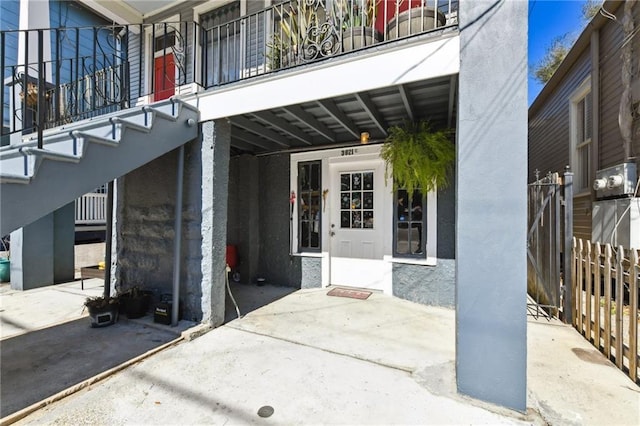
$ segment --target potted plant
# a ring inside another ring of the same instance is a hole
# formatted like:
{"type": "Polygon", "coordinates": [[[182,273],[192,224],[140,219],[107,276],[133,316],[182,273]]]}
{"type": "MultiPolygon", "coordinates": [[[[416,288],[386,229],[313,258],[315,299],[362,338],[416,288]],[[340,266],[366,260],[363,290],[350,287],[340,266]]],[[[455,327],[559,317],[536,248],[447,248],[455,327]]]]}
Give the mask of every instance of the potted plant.
{"type": "Polygon", "coordinates": [[[336,26],[342,30],[342,51],[345,52],[357,49],[374,44],[382,39],[381,35],[375,30],[373,26],[376,16],[376,7],[380,0],[339,0],[334,3],[334,18],[336,26]]]}
{"type": "Polygon", "coordinates": [[[146,315],[149,307],[152,292],[144,290],[137,286],[134,286],[119,294],[121,311],[126,314],[127,318],[132,319],[139,318],[146,315]]]}
{"type": "Polygon", "coordinates": [[[91,319],[91,327],[102,327],[114,324],[118,320],[119,306],[119,301],[118,297],[112,297],[97,296],[93,297],[88,297],[83,304],[88,311],[91,319]]]}
{"type": "Polygon", "coordinates": [[[8,239],[8,235],[7,237],[2,237],[0,240],[4,254],[3,256],[0,256],[0,282],[10,282],[10,251],[8,246],[8,242],[4,239],[8,239]]]}
{"type": "Polygon", "coordinates": [[[434,29],[445,25],[446,19],[444,15],[433,7],[428,6],[421,1],[413,0],[399,0],[398,10],[401,11],[388,22],[386,37],[387,41],[407,36],[434,29]],[[403,6],[404,1],[409,2],[403,6]]]}
{"type": "Polygon", "coordinates": [[[450,130],[433,130],[428,121],[412,122],[408,121],[399,126],[394,126],[389,129],[389,134],[382,147],[380,155],[386,162],[385,175],[388,179],[390,174],[393,178],[394,190],[399,188],[406,189],[410,197],[417,188],[425,194],[436,188],[442,189],[448,186],[455,159],[455,147],[451,140],[450,130]]]}
{"type": "Polygon", "coordinates": [[[330,55],[336,52],[339,47],[338,38],[332,23],[327,20],[325,10],[319,7],[317,3],[311,3],[307,0],[295,0],[287,5],[283,4],[279,5],[275,8],[278,16],[278,27],[271,36],[271,41],[266,45],[270,48],[267,56],[272,69],[284,68],[330,55]]]}

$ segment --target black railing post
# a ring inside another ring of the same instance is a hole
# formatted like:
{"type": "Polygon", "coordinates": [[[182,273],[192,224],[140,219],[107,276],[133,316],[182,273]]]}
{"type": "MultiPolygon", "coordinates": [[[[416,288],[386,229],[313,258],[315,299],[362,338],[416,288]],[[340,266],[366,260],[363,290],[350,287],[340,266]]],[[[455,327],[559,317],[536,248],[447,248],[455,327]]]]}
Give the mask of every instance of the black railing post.
{"type": "Polygon", "coordinates": [[[39,149],[43,149],[43,132],[45,117],[45,79],[46,81],[44,58],[44,37],[43,30],[39,29],[38,32],[38,77],[37,84],[38,82],[37,103],[37,144],[39,149]]]}
{"type": "Polygon", "coordinates": [[[573,309],[572,290],[573,286],[572,265],[572,252],[573,222],[573,174],[570,170],[569,165],[565,169],[563,183],[564,189],[563,193],[564,215],[564,235],[563,270],[563,321],[567,324],[573,324],[573,309]]]}
{"type": "MultiPolygon", "coordinates": [[[[152,96],[155,90],[158,83],[155,79],[155,46],[156,36],[155,32],[156,24],[151,24],[152,26],[151,44],[150,48],[151,54],[151,62],[150,66],[151,72],[151,76],[150,87],[148,87],[148,95],[152,96]]],[[[142,61],[142,56],[141,59],[142,61]]]]}
{"type": "Polygon", "coordinates": [[[21,32],[23,32],[25,40],[24,67],[22,79],[23,97],[21,104],[22,110],[22,134],[28,132],[28,127],[33,127],[33,117],[29,117],[29,121],[27,118],[28,113],[27,104],[28,89],[29,69],[29,39],[30,31],[25,30],[21,32]]]}
{"type": "Polygon", "coordinates": [[[143,95],[142,91],[143,75],[143,67],[142,69],[145,36],[143,24],[139,24],[139,34],[140,34],[139,38],[138,59],[138,88],[137,97],[141,97],[143,95]]]}
{"type": "Polygon", "coordinates": [[[91,101],[90,110],[93,111],[96,109],[96,98],[97,86],[96,75],[98,67],[97,64],[97,39],[98,35],[96,27],[93,27],[93,35],[92,58],[92,69],[91,76],[92,74],[91,101]]]}
{"type": "Polygon", "coordinates": [[[54,110],[54,118],[56,125],[60,124],[60,118],[61,114],[60,107],[60,77],[62,66],[60,50],[60,29],[55,29],[55,80],[53,108],[54,110]]]}
{"type": "Polygon", "coordinates": [[[131,93],[131,87],[129,79],[129,27],[130,26],[126,25],[123,39],[121,45],[122,50],[121,55],[121,63],[122,67],[120,87],[121,87],[121,95],[120,93],[121,100],[120,107],[123,109],[127,107],[130,103],[131,93]]]}
{"type": "MultiPolygon", "coordinates": [[[[76,60],[75,69],[75,78],[71,81],[76,81],[75,100],[75,110],[74,112],[76,116],[79,112],[80,96],[80,71],[79,73],[80,65],[80,54],[79,43],[80,35],[79,28],[76,28],[75,31],[76,38],[75,39],[75,62],[76,60]]],[[[83,65],[82,69],[84,69],[84,58],[83,61],[83,65]]]]}
{"type": "Polygon", "coordinates": [[[0,136],[4,136],[4,105],[5,73],[5,33],[0,31],[0,70],[2,78],[2,81],[0,93],[0,106],[1,110],[0,115],[2,121],[0,124],[0,136]]]}

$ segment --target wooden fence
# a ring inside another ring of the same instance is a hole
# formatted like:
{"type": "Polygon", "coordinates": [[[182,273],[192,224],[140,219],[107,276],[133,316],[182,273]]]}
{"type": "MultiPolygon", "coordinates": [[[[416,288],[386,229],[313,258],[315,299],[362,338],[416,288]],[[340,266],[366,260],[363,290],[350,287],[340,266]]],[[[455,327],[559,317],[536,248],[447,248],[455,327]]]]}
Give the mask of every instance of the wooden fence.
{"type": "Polygon", "coordinates": [[[572,269],[573,277],[571,289],[573,297],[573,311],[574,325],[579,332],[611,360],[635,382],[640,384],[639,375],[638,321],[640,320],[638,305],[640,278],[640,270],[639,249],[626,250],[620,245],[616,250],[609,244],[603,245],[573,238],[572,269]]]}

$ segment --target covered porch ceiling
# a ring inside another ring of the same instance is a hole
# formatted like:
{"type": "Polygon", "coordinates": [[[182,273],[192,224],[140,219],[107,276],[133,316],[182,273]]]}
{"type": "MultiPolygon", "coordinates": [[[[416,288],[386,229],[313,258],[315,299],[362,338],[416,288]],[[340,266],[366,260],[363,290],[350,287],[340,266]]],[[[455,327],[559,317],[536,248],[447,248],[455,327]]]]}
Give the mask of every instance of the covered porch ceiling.
{"type": "Polygon", "coordinates": [[[359,144],[361,132],[369,132],[369,143],[381,142],[387,137],[387,129],[391,126],[400,124],[405,120],[427,120],[437,127],[455,127],[456,117],[457,75],[451,75],[405,84],[392,86],[319,100],[238,115],[230,117],[232,156],[244,153],[263,154],[284,151],[297,151],[359,144]]]}

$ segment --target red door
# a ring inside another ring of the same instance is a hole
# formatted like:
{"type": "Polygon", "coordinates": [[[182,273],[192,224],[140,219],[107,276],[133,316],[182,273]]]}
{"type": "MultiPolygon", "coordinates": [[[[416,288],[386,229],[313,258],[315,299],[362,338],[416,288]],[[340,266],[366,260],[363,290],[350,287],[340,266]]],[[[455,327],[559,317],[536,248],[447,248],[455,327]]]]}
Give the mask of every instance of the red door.
{"type": "Polygon", "coordinates": [[[174,95],[175,93],[175,62],[173,53],[169,53],[163,56],[156,57],[154,61],[154,101],[158,101],[166,99],[174,95]]]}

